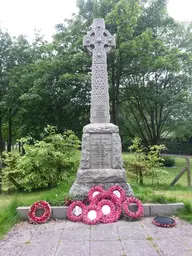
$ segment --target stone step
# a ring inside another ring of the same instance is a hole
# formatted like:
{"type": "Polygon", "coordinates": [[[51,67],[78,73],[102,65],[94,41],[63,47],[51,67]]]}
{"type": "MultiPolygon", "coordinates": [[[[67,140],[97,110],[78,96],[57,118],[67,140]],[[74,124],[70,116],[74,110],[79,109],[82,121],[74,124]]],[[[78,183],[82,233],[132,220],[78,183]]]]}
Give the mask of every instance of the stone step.
{"type": "MultiPolygon", "coordinates": [[[[169,216],[175,214],[177,210],[184,208],[184,203],[171,203],[169,204],[143,204],[144,208],[144,215],[145,217],[152,216],[161,215],[165,215],[169,216]]],[[[51,209],[52,209],[52,213],[51,218],[56,219],[66,219],[67,217],[66,213],[68,208],[67,206],[52,206],[51,209]]],[[[30,207],[18,207],[17,210],[21,218],[21,219],[26,220],[28,219],[28,214],[27,216],[30,207]]],[[[42,209],[38,209],[37,212],[37,216],[41,216],[42,214],[42,209]]],[[[133,211],[137,209],[137,206],[135,205],[132,210],[133,211]]]]}

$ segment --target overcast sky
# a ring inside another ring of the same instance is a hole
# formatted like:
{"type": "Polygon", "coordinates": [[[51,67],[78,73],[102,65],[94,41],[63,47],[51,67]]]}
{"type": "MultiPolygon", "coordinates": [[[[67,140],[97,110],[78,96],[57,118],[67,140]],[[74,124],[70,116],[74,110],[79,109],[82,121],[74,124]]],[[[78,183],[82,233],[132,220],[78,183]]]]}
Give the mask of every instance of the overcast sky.
{"type": "MultiPolygon", "coordinates": [[[[25,34],[29,36],[29,38],[33,37],[34,29],[41,29],[42,34],[44,34],[46,39],[50,41],[51,36],[54,32],[54,26],[59,23],[62,23],[65,18],[70,18],[72,14],[77,11],[76,4],[76,0],[29,0],[0,0],[0,27],[7,28],[9,33],[13,35],[25,34]]],[[[192,20],[192,0],[169,0],[168,9],[171,16],[176,19],[181,21],[188,20],[192,20]]]]}

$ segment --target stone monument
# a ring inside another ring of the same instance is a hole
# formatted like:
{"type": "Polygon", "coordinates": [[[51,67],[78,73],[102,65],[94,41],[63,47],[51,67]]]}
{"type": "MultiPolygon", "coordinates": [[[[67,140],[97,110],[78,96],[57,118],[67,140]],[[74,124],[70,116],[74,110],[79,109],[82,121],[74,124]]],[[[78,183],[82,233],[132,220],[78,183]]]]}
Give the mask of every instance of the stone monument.
{"type": "Polygon", "coordinates": [[[91,31],[84,37],[83,42],[84,45],[92,55],[91,103],[90,120],[91,124],[86,125],[83,129],[82,146],[82,153],[80,165],[77,175],[76,180],[70,189],[69,194],[74,197],[80,197],[85,196],[91,187],[99,185],[106,189],[107,189],[113,185],[118,185],[125,189],[128,196],[132,195],[133,192],[130,186],[126,181],[126,174],[123,165],[121,151],[121,140],[119,134],[119,127],[111,123],[110,124],[109,103],[108,82],[107,71],[107,54],[115,45],[115,39],[105,28],[105,23],[103,18],[97,18],[99,19],[94,19],[91,31]]]}

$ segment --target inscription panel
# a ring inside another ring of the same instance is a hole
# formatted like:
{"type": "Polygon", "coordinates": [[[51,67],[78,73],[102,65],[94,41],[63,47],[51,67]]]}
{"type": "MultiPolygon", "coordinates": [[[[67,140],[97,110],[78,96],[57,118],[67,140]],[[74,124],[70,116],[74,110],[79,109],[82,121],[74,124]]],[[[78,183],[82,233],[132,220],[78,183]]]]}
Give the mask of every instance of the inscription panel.
{"type": "Polygon", "coordinates": [[[112,134],[101,134],[97,133],[99,134],[90,134],[90,165],[91,169],[93,169],[100,168],[98,169],[112,168],[112,134]]]}

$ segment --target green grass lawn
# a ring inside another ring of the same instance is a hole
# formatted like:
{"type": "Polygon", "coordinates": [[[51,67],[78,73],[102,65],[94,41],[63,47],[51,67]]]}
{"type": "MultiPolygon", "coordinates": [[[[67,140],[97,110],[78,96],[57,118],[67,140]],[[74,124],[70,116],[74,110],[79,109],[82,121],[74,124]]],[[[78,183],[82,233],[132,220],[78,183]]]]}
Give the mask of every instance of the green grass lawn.
{"type": "MultiPolygon", "coordinates": [[[[128,182],[132,187],[134,191],[135,196],[139,198],[143,203],[148,202],[168,203],[169,202],[184,202],[186,205],[185,209],[179,213],[179,216],[187,220],[192,222],[192,187],[190,188],[187,187],[187,176],[186,172],[176,184],[175,186],[171,187],[169,185],[171,182],[184,166],[185,166],[186,162],[185,158],[180,158],[176,157],[176,167],[170,168],[166,168],[168,174],[163,181],[156,185],[152,186],[150,179],[144,179],[144,186],[137,185],[134,180],[131,180],[128,176],[128,182]]],[[[76,176],[76,173],[71,173],[70,178],[61,184],[56,188],[33,192],[28,192],[9,194],[5,193],[0,195],[0,237],[8,231],[11,226],[18,222],[19,218],[16,212],[16,207],[21,206],[29,206],[36,201],[40,200],[44,200],[48,201],[52,205],[64,205],[64,197],[67,197],[70,188],[76,176]]],[[[129,154],[123,154],[123,159],[127,159],[129,156],[129,154]]]]}

